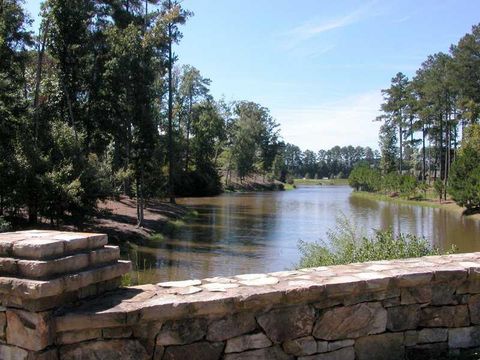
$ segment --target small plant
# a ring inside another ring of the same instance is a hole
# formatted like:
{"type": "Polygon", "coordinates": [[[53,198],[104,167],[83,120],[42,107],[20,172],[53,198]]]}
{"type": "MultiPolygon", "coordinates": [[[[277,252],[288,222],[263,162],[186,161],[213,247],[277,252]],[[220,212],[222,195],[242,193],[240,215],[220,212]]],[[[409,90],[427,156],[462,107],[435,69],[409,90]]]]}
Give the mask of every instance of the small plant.
{"type": "Polygon", "coordinates": [[[443,182],[441,179],[437,178],[434,183],[434,188],[435,192],[439,198],[439,201],[442,202],[442,200],[444,193],[445,187],[443,182]]]}
{"type": "MultiPolygon", "coordinates": [[[[432,247],[430,243],[425,239],[409,234],[401,234],[395,235],[392,230],[382,231],[376,230],[373,235],[368,236],[357,231],[358,227],[352,224],[344,215],[337,219],[337,227],[327,233],[328,243],[323,241],[314,243],[310,243],[301,241],[299,247],[302,257],[297,267],[302,268],[346,264],[361,262],[380,260],[388,260],[419,257],[431,255],[437,255],[441,253],[438,249],[432,247]]],[[[451,251],[444,253],[450,253],[456,250],[452,247],[451,251]]]]}
{"type": "Polygon", "coordinates": [[[2,232],[6,232],[10,230],[11,228],[11,224],[6,220],[2,217],[0,215],[0,233],[2,232]]]}

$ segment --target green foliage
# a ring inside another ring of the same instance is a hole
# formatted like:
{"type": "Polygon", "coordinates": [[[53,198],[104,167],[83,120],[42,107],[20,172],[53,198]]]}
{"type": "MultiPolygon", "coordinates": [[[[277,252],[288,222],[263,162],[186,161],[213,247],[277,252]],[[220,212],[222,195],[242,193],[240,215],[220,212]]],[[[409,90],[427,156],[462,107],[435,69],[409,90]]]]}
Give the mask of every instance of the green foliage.
{"type": "Polygon", "coordinates": [[[442,199],[444,194],[445,186],[444,182],[441,179],[437,178],[434,182],[434,189],[437,196],[438,196],[441,202],[442,199]]]}
{"type": "Polygon", "coordinates": [[[380,188],[381,176],[377,169],[372,169],[369,165],[361,164],[353,169],[349,177],[349,185],[358,191],[364,191],[371,192],[378,191],[380,188]]]}
{"type": "Polygon", "coordinates": [[[469,211],[474,211],[480,209],[480,135],[479,126],[477,125],[467,132],[460,152],[452,165],[451,173],[448,190],[454,200],[461,206],[465,207],[469,211]]]}
{"type": "Polygon", "coordinates": [[[299,247],[302,257],[297,267],[303,268],[354,263],[379,260],[388,260],[419,257],[430,255],[436,255],[442,253],[437,249],[433,248],[426,239],[407,234],[394,234],[392,230],[382,231],[375,231],[374,235],[368,236],[361,234],[356,226],[344,217],[338,219],[336,228],[328,232],[328,241],[324,241],[316,243],[300,242],[299,247]]]}
{"type": "Polygon", "coordinates": [[[3,218],[5,217],[0,216],[0,233],[10,231],[11,227],[11,225],[8,221],[3,218]]]}

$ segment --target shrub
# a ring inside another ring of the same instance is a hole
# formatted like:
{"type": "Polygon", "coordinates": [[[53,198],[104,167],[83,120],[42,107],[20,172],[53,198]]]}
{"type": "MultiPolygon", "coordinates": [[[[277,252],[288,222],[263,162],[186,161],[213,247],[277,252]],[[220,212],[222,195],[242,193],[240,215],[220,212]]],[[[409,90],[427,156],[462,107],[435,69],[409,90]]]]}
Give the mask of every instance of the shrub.
{"type": "Polygon", "coordinates": [[[444,183],[441,179],[437,178],[434,183],[434,188],[435,192],[439,198],[440,202],[442,200],[445,188],[444,183]]]}
{"type": "Polygon", "coordinates": [[[2,232],[6,232],[10,230],[11,228],[11,224],[6,220],[2,217],[0,215],[0,233],[2,232]]]}
{"type": "Polygon", "coordinates": [[[452,165],[449,183],[449,192],[455,202],[461,206],[466,207],[468,211],[480,209],[480,152],[478,151],[472,146],[464,149],[459,155],[452,165]]]}
{"type": "MultiPolygon", "coordinates": [[[[334,265],[380,260],[387,260],[419,257],[423,256],[440,254],[439,250],[432,247],[426,239],[408,234],[401,234],[395,235],[392,230],[382,231],[376,230],[373,235],[369,236],[358,233],[358,228],[344,216],[337,220],[337,225],[335,229],[328,232],[327,236],[329,241],[328,243],[323,241],[314,243],[300,242],[299,247],[302,257],[297,267],[301,268],[334,265]]],[[[453,247],[450,252],[454,251],[453,247]]]]}

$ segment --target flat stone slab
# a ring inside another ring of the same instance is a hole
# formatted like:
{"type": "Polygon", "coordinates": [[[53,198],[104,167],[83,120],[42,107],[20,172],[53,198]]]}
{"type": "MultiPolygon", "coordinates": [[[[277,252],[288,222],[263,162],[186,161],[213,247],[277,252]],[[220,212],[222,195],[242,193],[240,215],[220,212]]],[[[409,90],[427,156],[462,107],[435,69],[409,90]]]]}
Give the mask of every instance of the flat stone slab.
{"type": "Polygon", "coordinates": [[[118,246],[106,246],[99,249],[89,250],[88,252],[80,253],[50,260],[29,260],[10,258],[0,258],[0,275],[29,279],[47,279],[52,277],[81,271],[90,268],[97,267],[115,262],[120,258],[120,251],[118,246]]]}
{"type": "Polygon", "coordinates": [[[101,248],[107,244],[108,240],[107,235],[91,233],[82,233],[42,230],[32,230],[28,231],[24,231],[5,233],[0,234],[0,257],[8,257],[21,259],[40,260],[46,260],[58,258],[88,250],[101,248]]]}
{"type": "Polygon", "coordinates": [[[131,270],[131,262],[127,261],[119,261],[113,264],[69,274],[49,280],[42,280],[22,279],[10,277],[0,277],[0,293],[27,299],[38,299],[56,296],[75,291],[89,286],[90,285],[117,278],[127,273],[131,270]]]}

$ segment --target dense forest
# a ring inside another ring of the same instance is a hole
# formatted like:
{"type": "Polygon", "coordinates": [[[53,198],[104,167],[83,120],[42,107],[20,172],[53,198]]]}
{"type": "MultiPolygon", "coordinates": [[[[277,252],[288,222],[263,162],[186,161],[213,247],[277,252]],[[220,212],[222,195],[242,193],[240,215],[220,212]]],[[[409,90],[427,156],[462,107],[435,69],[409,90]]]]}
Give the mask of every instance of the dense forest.
{"type": "Polygon", "coordinates": [[[381,105],[382,115],[376,119],[382,123],[379,143],[381,154],[381,160],[378,170],[364,165],[354,170],[351,177],[351,183],[355,188],[370,191],[403,192],[408,196],[414,196],[417,192],[433,186],[440,199],[447,199],[448,194],[462,206],[472,209],[480,208],[480,26],[473,26],[471,33],[467,34],[456,44],[451,46],[448,53],[441,52],[430,56],[422,64],[412,79],[408,79],[403,73],[397,73],[392,79],[390,88],[383,90],[384,101],[381,105]]]}

